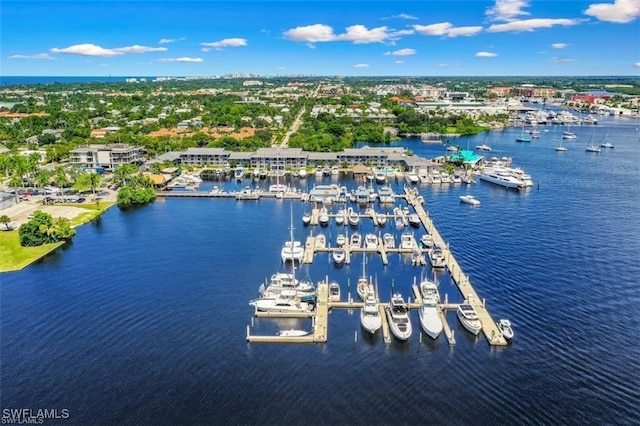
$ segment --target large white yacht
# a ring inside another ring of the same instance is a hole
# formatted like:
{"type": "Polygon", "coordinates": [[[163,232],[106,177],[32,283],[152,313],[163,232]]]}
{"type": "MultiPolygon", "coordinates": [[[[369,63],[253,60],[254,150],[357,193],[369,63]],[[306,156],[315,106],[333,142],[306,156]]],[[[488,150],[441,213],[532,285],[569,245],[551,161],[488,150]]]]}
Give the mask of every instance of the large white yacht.
{"type": "Polygon", "coordinates": [[[480,175],[480,179],[494,184],[503,186],[507,188],[521,189],[525,187],[525,183],[521,180],[514,176],[513,172],[507,168],[501,167],[486,167],[480,175]]]}
{"type": "Polygon", "coordinates": [[[446,262],[442,248],[436,245],[429,250],[429,259],[432,267],[440,269],[446,267],[446,262]]]}
{"type": "Polygon", "coordinates": [[[360,312],[360,320],[362,328],[371,334],[375,334],[381,327],[382,323],[380,312],[378,308],[378,301],[375,295],[375,292],[368,292],[364,300],[364,305],[360,312]]]}
{"type": "Polygon", "coordinates": [[[250,305],[255,307],[256,311],[265,312],[309,312],[312,310],[312,306],[306,302],[302,302],[298,296],[295,290],[283,290],[273,298],[262,298],[251,301],[250,305]]]}
{"type": "Polygon", "coordinates": [[[392,334],[400,341],[404,341],[408,340],[412,333],[412,326],[410,321],[408,308],[401,294],[396,293],[392,296],[386,311],[390,329],[392,334]]]}
{"type": "Polygon", "coordinates": [[[281,250],[281,255],[283,263],[289,262],[290,261],[301,262],[303,258],[304,254],[304,249],[300,241],[285,241],[285,242],[281,250]]]}
{"type": "Polygon", "coordinates": [[[436,282],[424,278],[420,284],[420,288],[422,299],[422,305],[419,311],[420,324],[424,332],[433,339],[435,339],[439,336],[443,329],[443,325],[439,314],[437,305],[440,301],[440,298],[436,282]]]}

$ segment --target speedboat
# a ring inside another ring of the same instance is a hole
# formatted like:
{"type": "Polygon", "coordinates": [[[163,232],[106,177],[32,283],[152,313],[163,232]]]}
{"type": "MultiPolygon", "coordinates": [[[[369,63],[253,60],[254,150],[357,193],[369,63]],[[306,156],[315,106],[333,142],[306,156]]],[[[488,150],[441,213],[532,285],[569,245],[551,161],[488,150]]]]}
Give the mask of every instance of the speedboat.
{"type": "Polygon", "coordinates": [[[476,145],[476,149],[483,151],[491,152],[491,147],[488,145],[486,144],[476,145]]]}
{"type": "Polygon", "coordinates": [[[480,203],[481,202],[471,195],[461,195],[460,198],[461,202],[471,205],[476,206],[480,204],[480,203]]]}
{"type": "Polygon", "coordinates": [[[309,225],[311,221],[311,215],[309,212],[305,212],[303,215],[302,220],[304,225],[309,225]]]}
{"type": "Polygon", "coordinates": [[[429,259],[431,264],[433,268],[444,268],[446,265],[446,263],[442,249],[438,246],[434,246],[429,252],[429,259]]]}
{"type": "Polygon", "coordinates": [[[420,238],[420,242],[422,246],[422,248],[429,248],[433,247],[434,243],[433,238],[431,235],[427,234],[423,234],[420,238]]]}
{"type": "Polygon", "coordinates": [[[376,249],[378,244],[378,240],[376,235],[371,233],[367,233],[365,237],[365,247],[368,249],[376,249]]]}
{"type": "Polygon", "coordinates": [[[360,220],[358,213],[356,212],[351,208],[349,208],[348,211],[348,221],[351,226],[357,227],[359,223],[359,218],[360,220]]]}
{"type": "Polygon", "coordinates": [[[326,246],[326,238],[324,234],[317,234],[315,237],[315,242],[314,247],[317,249],[324,249],[326,246]]]}
{"type": "Polygon", "coordinates": [[[360,233],[356,232],[351,235],[350,240],[350,247],[353,248],[360,248],[361,246],[362,241],[362,237],[360,233]]]}
{"type": "Polygon", "coordinates": [[[399,293],[394,293],[386,310],[390,329],[392,334],[400,341],[406,341],[412,335],[412,326],[410,321],[408,308],[404,301],[403,296],[399,293]]]}
{"type": "Polygon", "coordinates": [[[416,184],[420,182],[420,178],[418,176],[415,172],[409,172],[407,175],[407,177],[410,183],[412,184],[416,184]]]}
{"type": "Polygon", "coordinates": [[[304,249],[300,241],[285,241],[285,242],[281,250],[281,254],[282,260],[285,263],[289,261],[294,261],[301,262],[303,258],[304,254],[304,249]]]}
{"type": "Polygon", "coordinates": [[[318,223],[322,226],[328,226],[330,219],[327,211],[326,208],[322,208],[319,213],[318,219],[318,223]]]}
{"type": "Polygon", "coordinates": [[[345,220],[345,213],[344,209],[339,209],[336,214],[335,219],[336,224],[339,225],[343,225],[345,220]]]}
{"type": "Polygon", "coordinates": [[[465,328],[470,332],[475,335],[479,334],[482,327],[481,323],[473,306],[466,302],[459,305],[457,311],[457,316],[460,321],[465,328]]]}
{"type": "Polygon", "coordinates": [[[339,234],[336,239],[336,243],[338,247],[342,247],[344,246],[346,242],[346,238],[344,234],[339,234]]]}
{"type": "Polygon", "coordinates": [[[381,327],[382,323],[380,312],[378,308],[378,302],[374,292],[368,292],[364,300],[364,305],[360,312],[360,320],[362,328],[371,334],[375,334],[381,327]]]}
{"type": "Polygon", "coordinates": [[[510,320],[506,319],[500,319],[497,323],[497,325],[502,334],[503,337],[507,340],[512,340],[514,336],[514,334],[510,320]]]}
{"type": "Polygon", "coordinates": [[[386,183],[386,176],[384,173],[380,172],[376,172],[374,176],[377,183],[382,184],[386,183]]]}
{"type": "Polygon", "coordinates": [[[437,304],[441,301],[436,283],[424,278],[420,284],[420,288],[422,299],[422,304],[419,311],[419,315],[421,327],[426,334],[435,340],[439,336],[443,329],[442,321],[439,315],[437,304]]]}
{"type": "Polygon", "coordinates": [[[409,224],[413,227],[419,227],[421,223],[419,215],[417,213],[413,213],[408,216],[408,220],[409,224]]]}
{"type": "Polygon", "coordinates": [[[387,220],[387,216],[384,214],[379,214],[377,215],[376,216],[376,224],[381,227],[384,227],[386,224],[387,220]]]}
{"type": "Polygon", "coordinates": [[[395,248],[395,238],[393,234],[389,233],[385,233],[383,236],[384,246],[387,249],[391,249],[395,248]]]}
{"type": "Polygon", "coordinates": [[[334,281],[332,281],[329,285],[329,300],[333,302],[339,302],[341,296],[340,291],[340,287],[338,283],[334,281]]]}
{"type": "Polygon", "coordinates": [[[340,265],[344,263],[346,257],[346,253],[344,249],[345,248],[340,247],[335,249],[332,252],[332,257],[335,264],[340,265]]]}
{"type": "Polygon", "coordinates": [[[293,329],[289,329],[287,330],[280,330],[278,334],[278,336],[285,337],[300,337],[305,336],[310,334],[310,332],[303,330],[293,329]]]}

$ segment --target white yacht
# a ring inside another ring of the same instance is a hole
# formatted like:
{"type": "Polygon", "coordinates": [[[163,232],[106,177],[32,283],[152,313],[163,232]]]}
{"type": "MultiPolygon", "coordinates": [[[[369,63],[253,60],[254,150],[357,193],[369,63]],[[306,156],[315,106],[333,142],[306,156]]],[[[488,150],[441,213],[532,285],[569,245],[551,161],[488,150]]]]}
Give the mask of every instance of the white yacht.
{"type": "Polygon", "coordinates": [[[391,187],[384,185],[378,189],[378,197],[379,203],[384,204],[391,203],[395,202],[395,195],[391,187]]]}
{"type": "Polygon", "coordinates": [[[273,299],[284,290],[293,290],[301,301],[306,302],[312,302],[316,300],[316,291],[315,287],[311,281],[305,281],[297,280],[293,274],[279,272],[272,275],[269,282],[266,286],[262,284],[259,290],[262,299],[273,299]]]}
{"type": "Polygon", "coordinates": [[[250,305],[255,307],[256,311],[265,312],[309,312],[312,310],[311,305],[306,302],[302,302],[298,296],[295,290],[283,290],[273,298],[262,298],[251,301],[250,305]]]}
{"type": "Polygon", "coordinates": [[[378,241],[378,239],[376,235],[372,233],[369,233],[365,235],[365,248],[370,249],[377,249],[378,241]]]}
{"type": "Polygon", "coordinates": [[[445,268],[446,263],[442,249],[438,246],[434,246],[429,252],[429,259],[432,267],[440,269],[441,268],[445,268]]]}
{"type": "Polygon", "coordinates": [[[490,152],[492,150],[490,146],[486,144],[476,145],[476,149],[483,151],[490,152]]]}
{"type": "Polygon", "coordinates": [[[324,249],[326,246],[326,238],[324,234],[317,234],[315,237],[315,243],[314,245],[316,249],[324,249]]]}
{"type": "Polygon", "coordinates": [[[385,226],[387,221],[387,217],[386,214],[383,213],[381,214],[376,215],[376,224],[381,227],[383,227],[385,226]]]}
{"type": "Polygon", "coordinates": [[[301,262],[303,258],[304,253],[304,249],[300,241],[285,241],[285,242],[281,250],[281,255],[283,263],[289,262],[290,261],[301,262]]]}
{"type": "Polygon", "coordinates": [[[360,321],[362,328],[371,334],[375,334],[381,327],[382,321],[378,305],[378,301],[375,295],[375,292],[368,292],[364,300],[364,305],[360,312],[360,321]]]}
{"type": "Polygon", "coordinates": [[[384,247],[388,249],[392,249],[395,248],[395,238],[393,234],[389,233],[386,233],[383,235],[384,247]]]}
{"type": "Polygon", "coordinates": [[[294,329],[288,329],[286,330],[281,330],[278,332],[278,336],[285,337],[300,337],[305,336],[310,334],[310,332],[304,330],[294,329]]]}
{"type": "Polygon", "coordinates": [[[400,248],[403,249],[414,249],[415,247],[413,234],[409,232],[403,232],[401,236],[400,248]]]}
{"type": "Polygon", "coordinates": [[[386,183],[387,179],[385,174],[381,172],[376,172],[374,176],[377,183],[382,184],[386,183]]]}
{"type": "Polygon", "coordinates": [[[349,208],[348,211],[348,221],[351,226],[357,227],[360,219],[358,213],[356,212],[351,208],[349,208]]]}
{"type": "Polygon", "coordinates": [[[433,237],[429,234],[423,234],[420,238],[420,242],[422,246],[422,248],[429,248],[433,247],[434,243],[433,237]]]}
{"type": "Polygon", "coordinates": [[[339,209],[336,214],[335,221],[337,225],[343,225],[345,221],[345,210],[343,209],[339,209]]]}
{"type": "Polygon", "coordinates": [[[346,236],[343,234],[339,234],[336,239],[336,243],[338,247],[342,247],[345,245],[346,241],[346,236]]]}
{"type": "Polygon", "coordinates": [[[438,303],[440,303],[440,297],[436,283],[427,279],[423,279],[420,284],[420,288],[422,299],[422,304],[419,311],[420,324],[424,332],[433,339],[435,339],[439,336],[443,329],[443,324],[438,311],[438,303]]]}
{"type": "Polygon", "coordinates": [[[386,311],[391,332],[396,339],[403,341],[407,341],[412,333],[412,326],[410,321],[408,308],[401,294],[396,293],[392,296],[386,311]]]}
{"type": "Polygon", "coordinates": [[[322,226],[328,226],[330,220],[327,209],[323,207],[320,211],[319,214],[318,219],[318,223],[322,226]]]}
{"type": "Polygon", "coordinates": [[[421,223],[419,215],[417,213],[413,213],[408,216],[408,220],[409,224],[413,227],[419,227],[421,223]]]}
{"type": "Polygon", "coordinates": [[[345,248],[339,247],[332,251],[332,258],[334,262],[336,265],[340,265],[344,263],[346,256],[345,248]]]}
{"type": "Polygon", "coordinates": [[[506,319],[500,319],[497,323],[497,325],[502,334],[503,337],[507,340],[512,340],[514,336],[514,334],[510,320],[506,319]]]}
{"type": "Polygon", "coordinates": [[[298,177],[301,179],[303,179],[307,177],[307,172],[306,168],[301,168],[298,172],[298,177]]]}
{"type": "Polygon", "coordinates": [[[459,305],[457,311],[457,316],[459,320],[465,328],[470,332],[475,335],[479,334],[482,328],[481,323],[473,306],[469,304],[465,301],[465,303],[459,305]]]}
{"type": "Polygon", "coordinates": [[[521,180],[515,177],[512,172],[508,169],[503,167],[486,167],[480,175],[480,179],[488,182],[508,188],[521,189],[525,187],[525,183],[521,180]]]}
{"type": "Polygon", "coordinates": [[[303,215],[302,220],[304,225],[309,225],[311,221],[312,216],[311,215],[309,212],[305,212],[303,215]]]}
{"type": "Polygon", "coordinates": [[[416,184],[420,182],[420,178],[418,176],[415,172],[409,172],[407,175],[407,177],[408,181],[412,184],[416,184]]]}

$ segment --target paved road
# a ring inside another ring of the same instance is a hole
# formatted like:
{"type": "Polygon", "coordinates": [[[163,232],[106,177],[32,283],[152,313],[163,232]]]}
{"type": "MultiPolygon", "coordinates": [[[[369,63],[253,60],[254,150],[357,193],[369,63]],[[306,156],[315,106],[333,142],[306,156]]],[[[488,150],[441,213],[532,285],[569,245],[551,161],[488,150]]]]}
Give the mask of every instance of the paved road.
{"type": "MultiPolygon", "coordinates": [[[[279,147],[284,148],[288,148],[289,137],[299,129],[303,122],[302,118],[307,109],[303,105],[303,107],[298,114],[295,119],[292,125],[288,131],[285,135],[282,142],[280,143],[279,147]]],[[[315,98],[319,90],[320,86],[319,84],[313,91],[312,97],[315,98]]]]}

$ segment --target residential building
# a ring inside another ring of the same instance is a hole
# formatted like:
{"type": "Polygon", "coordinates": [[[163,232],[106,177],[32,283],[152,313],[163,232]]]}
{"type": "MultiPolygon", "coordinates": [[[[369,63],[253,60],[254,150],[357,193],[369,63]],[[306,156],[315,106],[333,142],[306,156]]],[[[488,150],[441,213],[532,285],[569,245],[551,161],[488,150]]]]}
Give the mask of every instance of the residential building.
{"type": "Polygon", "coordinates": [[[90,145],[78,147],[70,151],[70,162],[72,165],[88,169],[97,169],[102,168],[109,171],[112,171],[125,164],[142,164],[143,160],[143,148],[138,146],[133,146],[125,144],[114,144],[110,145],[98,144],[90,144],[90,145]]]}

